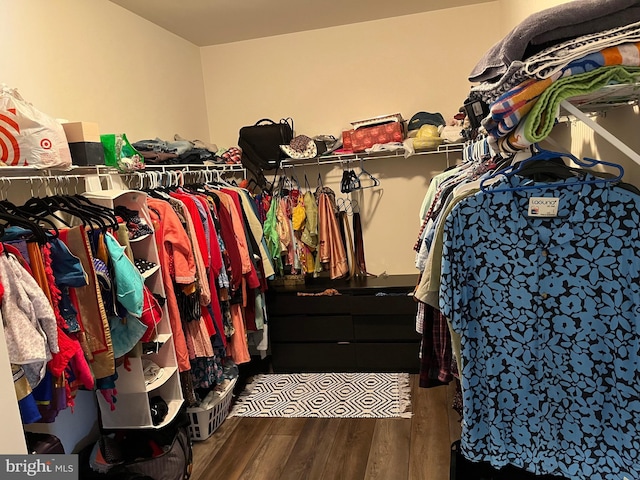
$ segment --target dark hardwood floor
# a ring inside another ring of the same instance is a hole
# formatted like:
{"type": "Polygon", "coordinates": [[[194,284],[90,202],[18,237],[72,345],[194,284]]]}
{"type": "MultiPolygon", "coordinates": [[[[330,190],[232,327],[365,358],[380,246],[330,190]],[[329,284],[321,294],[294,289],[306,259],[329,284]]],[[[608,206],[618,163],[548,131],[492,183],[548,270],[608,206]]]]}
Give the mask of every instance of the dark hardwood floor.
{"type": "Polygon", "coordinates": [[[450,444],[461,436],[457,413],[451,407],[454,390],[453,385],[427,389],[418,388],[418,376],[412,374],[412,419],[334,419],[278,418],[228,418],[210,438],[202,442],[194,442],[194,459],[193,480],[430,480],[449,480],[450,444]]]}

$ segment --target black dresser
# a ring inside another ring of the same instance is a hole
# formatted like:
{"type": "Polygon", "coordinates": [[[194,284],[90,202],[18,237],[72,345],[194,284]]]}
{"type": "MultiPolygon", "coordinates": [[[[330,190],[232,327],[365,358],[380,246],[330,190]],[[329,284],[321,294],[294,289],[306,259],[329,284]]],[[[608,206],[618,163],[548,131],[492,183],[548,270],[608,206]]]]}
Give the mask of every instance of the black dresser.
{"type": "Polygon", "coordinates": [[[267,293],[267,307],[273,371],[277,373],[312,372],[402,372],[417,373],[419,369],[419,359],[420,335],[415,332],[416,304],[411,295],[417,279],[417,275],[393,275],[388,277],[334,281],[324,278],[307,279],[306,285],[283,287],[270,287],[267,293]],[[340,292],[340,296],[298,296],[297,292],[316,293],[332,287],[340,292]]]}

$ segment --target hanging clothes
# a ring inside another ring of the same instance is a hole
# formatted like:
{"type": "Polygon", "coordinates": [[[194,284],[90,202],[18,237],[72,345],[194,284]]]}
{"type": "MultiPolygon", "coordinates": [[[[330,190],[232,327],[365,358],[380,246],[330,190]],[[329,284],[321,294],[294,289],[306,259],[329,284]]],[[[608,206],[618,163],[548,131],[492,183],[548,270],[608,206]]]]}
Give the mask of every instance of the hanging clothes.
{"type": "Polygon", "coordinates": [[[637,423],[628,420],[640,414],[637,407],[637,379],[640,373],[634,352],[638,350],[639,297],[634,293],[640,281],[640,233],[636,227],[640,217],[640,196],[617,186],[588,183],[595,178],[587,173],[583,179],[573,177],[552,183],[553,190],[530,191],[521,189],[532,181],[519,176],[498,180],[487,193],[481,191],[460,201],[445,219],[439,306],[455,330],[462,335],[462,385],[464,408],[462,446],[466,457],[473,461],[488,461],[495,466],[514,465],[541,474],[552,474],[581,479],[631,477],[640,469],[639,456],[632,446],[638,435],[637,423]],[[530,207],[532,198],[541,195],[557,203],[557,215],[538,218],[530,207]]]}
{"type": "Polygon", "coordinates": [[[187,285],[195,282],[195,264],[189,240],[176,213],[168,202],[148,197],[147,201],[154,227],[156,243],[161,264],[161,268],[166,298],[166,303],[170,321],[179,370],[182,372],[190,370],[188,350],[173,286],[174,282],[187,285]]]}
{"type": "Polygon", "coordinates": [[[323,192],[318,195],[319,227],[319,259],[324,264],[328,264],[331,279],[335,279],[343,277],[349,273],[345,250],[340,237],[340,233],[335,213],[335,202],[333,202],[327,193],[323,192]]]}
{"type": "Polygon", "coordinates": [[[47,298],[35,280],[20,264],[14,255],[2,254],[0,258],[0,281],[4,287],[4,291],[1,305],[2,315],[5,321],[5,333],[9,358],[12,363],[20,365],[38,364],[39,378],[34,382],[29,382],[35,387],[44,376],[44,367],[51,358],[51,353],[59,353],[58,333],[55,315],[47,298]]]}
{"type": "Polygon", "coordinates": [[[78,334],[82,346],[89,359],[92,370],[96,378],[111,377],[115,372],[115,365],[108,321],[101,296],[98,291],[96,274],[93,263],[93,256],[85,227],[76,227],[66,230],[60,230],[60,238],[66,245],[71,253],[81,261],[82,267],[87,274],[88,283],[86,286],[70,289],[71,299],[79,317],[79,321],[83,330],[78,334]]]}

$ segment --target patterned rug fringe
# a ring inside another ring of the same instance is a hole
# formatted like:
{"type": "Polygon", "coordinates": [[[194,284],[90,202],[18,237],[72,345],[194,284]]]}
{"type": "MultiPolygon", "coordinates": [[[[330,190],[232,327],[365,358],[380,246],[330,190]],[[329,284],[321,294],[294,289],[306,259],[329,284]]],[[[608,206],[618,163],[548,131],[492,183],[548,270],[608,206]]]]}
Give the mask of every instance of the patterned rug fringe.
{"type": "Polygon", "coordinates": [[[400,418],[412,418],[411,403],[411,386],[409,376],[408,374],[399,378],[399,391],[400,389],[399,404],[400,418]]]}

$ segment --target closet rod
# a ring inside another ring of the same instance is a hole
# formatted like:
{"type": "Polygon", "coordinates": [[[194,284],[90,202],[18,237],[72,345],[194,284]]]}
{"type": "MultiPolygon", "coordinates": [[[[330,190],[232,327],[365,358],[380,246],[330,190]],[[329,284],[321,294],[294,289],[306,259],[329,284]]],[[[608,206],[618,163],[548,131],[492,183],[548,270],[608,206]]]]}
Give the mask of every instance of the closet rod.
{"type": "Polygon", "coordinates": [[[603,127],[594,121],[586,114],[567,100],[563,100],[560,104],[561,108],[563,108],[568,112],[584,123],[590,128],[601,136],[612,145],[639,165],[640,165],[640,154],[637,153],[603,127]]]}

